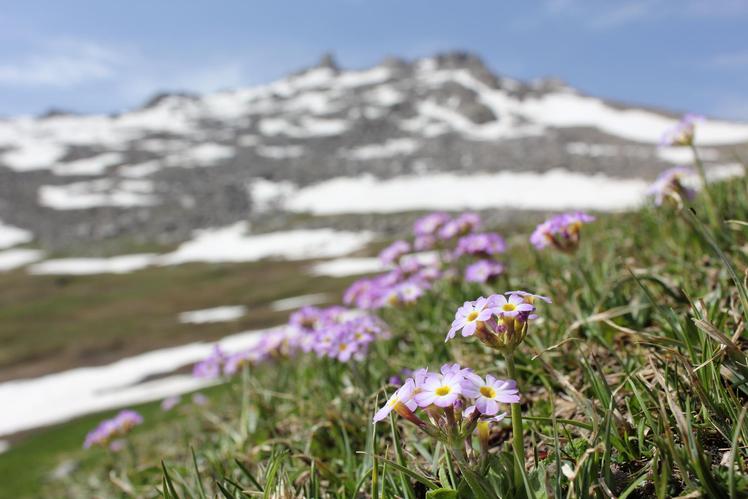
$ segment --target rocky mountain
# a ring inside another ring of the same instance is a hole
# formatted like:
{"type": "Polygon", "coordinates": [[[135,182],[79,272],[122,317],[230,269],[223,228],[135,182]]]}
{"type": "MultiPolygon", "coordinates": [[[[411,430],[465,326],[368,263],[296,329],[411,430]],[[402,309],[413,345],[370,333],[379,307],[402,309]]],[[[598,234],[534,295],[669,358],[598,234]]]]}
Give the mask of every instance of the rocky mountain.
{"type": "MultiPolygon", "coordinates": [[[[51,249],[85,245],[91,241],[112,240],[174,242],[185,240],[195,228],[220,226],[247,219],[315,224],[314,217],[290,216],[302,212],[328,216],[441,208],[494,208],[553,209],[568,206],[619,209],[631,201],[627,198],[607,205],[623,185],[641,190],[641,179],[651,179],[664,168],[688,159],[687,151],[656,147],[661,133],[678,118],[669,112],[627,106],[582,94],[559,81],[522,82],[492,73],[479,59],[469,54],[453,53],[412,61],[390,59],[368,70],[343,70],[328,56],[316,66],[270,84],[204,95],[165,94],[152,98],[144,107],[119,115],[76,115],[59,112],[0,120],[0,221],[30,231],[41,246],[51,249]],[[548,192],[566,193],[561,201],[533,190],[539,184],[548,192]],[[498,182],[495,194],[470,189],[498,182]]],[[[705,160],[715,165],[730,163],[734,146],[748,142],[748,124],[707,120],[698,130],[705,160]]],[[[367,225],[360,217],[353,225],[367,225]]]]}

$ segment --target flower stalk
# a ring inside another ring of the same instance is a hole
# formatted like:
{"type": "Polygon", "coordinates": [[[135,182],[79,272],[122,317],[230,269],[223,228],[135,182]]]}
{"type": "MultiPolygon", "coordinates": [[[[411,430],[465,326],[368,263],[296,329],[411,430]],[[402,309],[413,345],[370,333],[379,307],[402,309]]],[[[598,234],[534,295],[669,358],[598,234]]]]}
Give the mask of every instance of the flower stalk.
{"type": "MultiPolygon", "coordinates": [[[[524,446],[524,435],[522,417],[520,403],[515,404],[511,404],[511,416],[513,443],[513,447],[515,455],[515,483],[520,484],[523,480],[522,475],[526,468],[524,446]]],[[[514,360],[514,353],[508,350],[504,355],[507,366],[507,374],[510,379],[516,379],[516,370],[514,360]]]]}

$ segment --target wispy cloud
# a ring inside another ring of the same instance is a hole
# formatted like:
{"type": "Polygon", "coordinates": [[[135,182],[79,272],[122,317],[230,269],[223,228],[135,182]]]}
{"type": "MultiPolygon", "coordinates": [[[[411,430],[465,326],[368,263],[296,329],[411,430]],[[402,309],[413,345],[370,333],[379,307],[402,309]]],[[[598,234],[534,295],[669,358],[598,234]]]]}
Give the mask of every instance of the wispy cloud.
{"type": "Polygon", "coordinates": [[[745,50],[728,53],[719,54],[710,59],[707,65],[713,68],[730,69],[741,69],[748,68],[748,49],[745,50]]]}
{"type": "Polygon", "coordinates": [[[91,42],[71,39],[62,39],[49,42],[12,61],[0,62],[0,84],[11,85],[70,87],[93,81],[111,78],[115,76],[119,57],[114,51],[91,42]]]}
{"type": "Polygon", "coordinates": [[[648,20],[679,17],[683,18],[706,17],[741,17],[748,16],[748,3],[744,0],[627,0],[604,2],[597,0],[546,0],[542,7],[547,16],[561,16],[575,19],[582,25],[593,30],[614,28],[648,20]]]}

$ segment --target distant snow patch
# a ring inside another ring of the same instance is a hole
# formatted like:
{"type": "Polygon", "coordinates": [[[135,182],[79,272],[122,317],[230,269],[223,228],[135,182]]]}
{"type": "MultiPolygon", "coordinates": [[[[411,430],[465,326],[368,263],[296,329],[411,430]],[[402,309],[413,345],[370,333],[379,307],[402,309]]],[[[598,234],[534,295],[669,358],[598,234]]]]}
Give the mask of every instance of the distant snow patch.
{"type": "Polygon", "coordinates": [[[265,179],[254,179],[248,185],[248,189],[253,209],[258,212],[267,211],[268,209],[277,208],[279,203],[288,195],[295,191],[296,188],[294,184],[288,181],[273,182],[265,179]]]}
{"type": "Polygon", "coordinates": [[[1,454],[9,450],[10,448],[10,444],[8,441],[4,440],[0,440],[0,454],[1,454]]]}
{"type": "Polygon", "coordinates": [[[223,306],[211,308],[183,312],[179,314],[179,322],[187,324],[197,324],[232,321],[238,319],[246,315],[247,309],[245,306],[239,305],[237,306],[223,306]]]}
{"type": "Polygon", "coordinates": [[[7,225],[0,221],[0,249],[7,248],[17,245],[29,242],[34,238],[30,231],[9,225],[7,225]]]}
{"type": "Polygon", "coordinates": [[[274,301],[270,304],[270,308],[274,311],[282,311],[293,310],[304,306],[315,305],[327,302],[330,296],[326,293],[316,293],[314,294],[308,294],[274,301]]]}
{"type": "Polygon", "coordinates": [[[257,154],[261,156],[273,159],[279,159],[296,158],[302,156],[305,151],[305,147],[298,145],[289,145],[285,146],[258,146],[256,149],[257,154]]]}
{"type": "Polygon", "coordinates": [[[10,249],[6,250],[0,251],[0,271],[3,272],[12,270],[29,264],[42,259],[44,255],[42,251],[33,249],[10,249]]]}
{"type": "Polygon", "coordinates": [[[121,274],[133,272],[154,264],[157,258],[157,254],[133,254],[106,258],[75,258],[53,259],[44,261],[31,266],[29,270],[31,274],[72,275],[117,274],[121,274]]]}
{"type": "Polygon", "coordinates": [[[283,231],[254,235],[248,233],[249,225],[243,221],[227,227],[216,229],[197,230],[195,238],[183,244],[172,253],[163,256],[161,260],[163,264],[179,264],[189,262],[238,262],[255,261],[267,258],[294,260],[317,258],[326,258],[344,255],[360,249],[373,239],[373,235],[367,231],[358,233],[338,231],[331,229],[316,229],[283,231]]]}
{"type": "Polygon", "coordinates": [[[222,161],[232,158],[235,154],[235,150],[233,147],[215,143],[206,143],[193,146],[182,151],[174,153],[168,156],[165,160],[168,166],[183,167],[201,167],[212,166],[222,161]]]}
{"type": "Polygon", "coordinates": [[[343,277],[363,274],[378,273],[387,269],[378,258],[359,257],[361,258],[352,257],[348,258],[340,258],[324,262],[318,263],[310,267],[310,274],[318,276],[343,277]]]}
{"type": "Polygon", "coordinates": [[[48,185],[40,187],[38,193],[39,203],[43,206],[58,210],[72,210],[87,209],[95,207],[122,207],[149,206],[157,204],[158,200],[153,194],[153,183],[146,180],[117,180],[108,178],[62,185],[48,185]]]}
{"type": "Polygon", "coordinates": [[[119,176],[130,178],[140,178],[149,176],[155,173],[161,169],[161,163],[157,160],[152,160],[141,163],[130,165],[126,165],[119,167],[117,172],[119,176]]]}
{"type": "MultiPolygon", "coordinates": [[[[689,147],[661,147],[657,149],[657,157],[662,160],[676,164],[690,164],[694,161],[693,153],[689,147]]],[[[700,148],[698,152],[700,159],[708,161],[713,161],[719,159],[719,151],[707,148],[700,148]]]]}
{"type": "Polygon", "coordinates": [[[43,140],[29,140],[26,138],[12,144],[14,148],[10,151],[3,154],[0,160],[10,168],[16,171],[22,172],[49,168],[62,157],[66,154],[67,148],[51,141],[43,140]]]}
{"type": "Polygon", "coordinates": [[[108,168],[124,161],[124,157],[121,153],[112,152],[64,163],[57,163],[52,168],[52,172],[58,175],[89,175],[93,176],[105,174],[108,168]]]}
{"type": "Polygon", "coordinates": [[[195,390],[217,382],[213,380],[200,379],[189,375],[172,375],[144,382],[148,377],[170,372],[203,359],[218,345],[226,352],[233,353],[253,346],[266,334],[274,334],[277,328],[260,331],[249,331],[229,336],[215,343],[201,342],[157,350],[123,359],[105,366],[79,368],[31,379],[16,380],[0,383],[0,436],[64,421],[85,414],[154,400],[195,390]]]}
{"type": "Polygon", "coordinates": [[[590,209],[606,211],[617,211],[636,207],[643,201],[648,183],[642,180],[612,178],[602,175],[589,175],[558,169],[542,173],[508,171],[490,174],[466,174],[444,173],[415,176],[402,176],[381,180],[369,176],[336,178],[300,189],[286,199],[284,205],[289,211],[308,212],[320,215],[351,213],[391,213],[405,211],[436,209],[451,210],[501,208],[550,210],[573,209],[590,209]]]}
{"type": "Polygon", "coordinates": [[[380,144],[373,144],[356,147],[343,152],[343,156],[352,159],[365,161],[367,160],[387,158],[403,155],[408,155],[414,153],[419,147],[418,141],[408,138],[402,138],[400,139],[392,139],[380,144]]]}

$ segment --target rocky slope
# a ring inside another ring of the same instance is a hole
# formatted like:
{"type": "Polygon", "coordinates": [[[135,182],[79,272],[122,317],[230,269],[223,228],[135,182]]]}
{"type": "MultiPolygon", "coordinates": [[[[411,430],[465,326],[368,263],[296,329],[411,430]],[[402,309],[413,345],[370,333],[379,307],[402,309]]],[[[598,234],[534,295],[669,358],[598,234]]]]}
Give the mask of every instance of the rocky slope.
{"type": "MultiPolygon", "coordinates": [[[[676,116],[660,111],[630,107],[587,96],[555,80],[527,83],[494,74],[477,59],[469,54],[453,53],[414,61],[388,60],[371,69],[356,71],[342,70],[328,57],[317,66],[267,85],[200,96],[173,94],[157,96],[140,109],[114,116],[52,113],[38,118],[23,117],[0,120],[0,221],[31,231],[39,244],[50,249],[84,245],[93,240],[120,240],[169,243],[185,240],[195,228],[226,225],[242,219],[273,219],[276,226],[299,220],[298,212],[341,215],[346,207],[318,209],[305,189],[311,185],[318,197],[335,198],[335,179],[378,181],[437,177],[447,182],[456,177],[513,172],[524,174],[528,182],[551,169],[580,177],[601,173],[611,180],[651,179],[663,168],[686,159],[682,151],[655,147],[662,131],[673,123],[676,116]]],[[[748,142],[748,124],[709,121],[698,131],[705,158],[714,163],[729,163],[734,145],[748,142]]],[[[342,217],[348,225],[366,225],[377,217],[364,218],[365,206],[357,208],[355,221],[342,217]]],[[[434,206],[405,203],[401,211],[434,206]]],[[[421,197],[428,197],[429,187],[420,186],[421,197]]],[[[320,224],[305,216],[304,224],[320,224]]],[[[409,196],[407,190],[390,196],[409,196]]]]}

